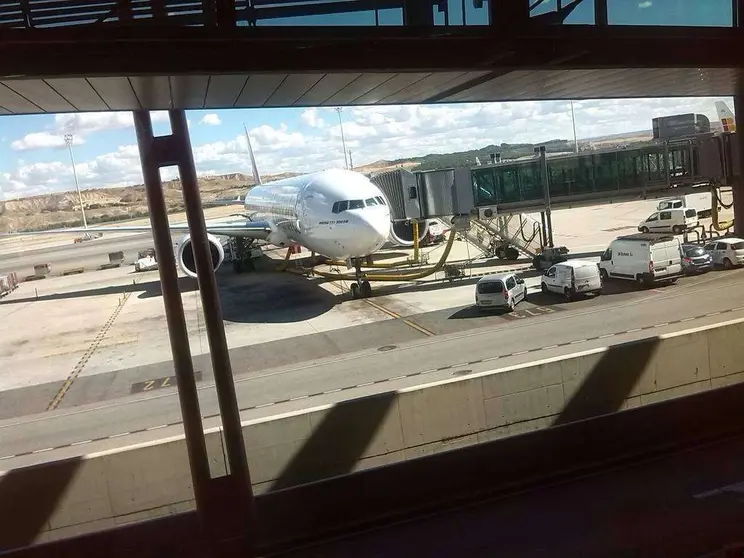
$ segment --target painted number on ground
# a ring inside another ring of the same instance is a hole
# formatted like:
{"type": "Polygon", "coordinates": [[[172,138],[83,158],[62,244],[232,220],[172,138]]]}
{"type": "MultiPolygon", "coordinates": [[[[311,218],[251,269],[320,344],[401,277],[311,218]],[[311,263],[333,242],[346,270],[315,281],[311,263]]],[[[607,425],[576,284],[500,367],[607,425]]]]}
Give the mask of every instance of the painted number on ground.
{"type": "MultiPolygon", "coordinates": [[[[176,387],[177,383],[176,376],[168,376],[170,377],[165,377],[138,382],[131,385],[131,393],[138,393],[147,392],[163,388],[176,387]]],[[[197,370],[194,375],[197,382],[201,381],[202,377],[202,372],[197,370]]]]}
{"type": "Polygon", "coordinates": [[[555,308],[540,306],[518,309],[512,312],[503,314],[504,318],[512,320],[520,320],[528,318],[550,314],[555,312],[557,309],[555,308]]]}

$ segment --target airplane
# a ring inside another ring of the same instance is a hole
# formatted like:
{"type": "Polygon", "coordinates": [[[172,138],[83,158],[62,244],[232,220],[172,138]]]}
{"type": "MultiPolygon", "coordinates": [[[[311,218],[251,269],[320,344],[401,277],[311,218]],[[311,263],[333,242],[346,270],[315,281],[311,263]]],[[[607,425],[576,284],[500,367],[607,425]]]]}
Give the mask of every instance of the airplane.
{"type": "MultiPolygon", "coordinates": [[[[322,256],[355,264],[358,280],[351,288],[352,296],[371,296],[370,282],[361,279],[360,267],[362,259],[375,253],[388,242],[392,228],[388,201],[382,191],[363,174],[343,169],[331,169],[265,183],[260,178],[249,137],[246,132],[254,179],[257,185],[249,189],[242,200],[227,200],[228,204],[242,203],[245,213],[243,220],[206,224],[214,269],[219,269],[225,258],[224,247],[218,236],[263,240],[280,247],[299,245],[322,256]]],[[[169,225],[172,232],[186,232],[176,246],[176,260],[181,270],[189,277],[196,278],[196,268],[188,224],[169,225]]],[[[150,232],[150,226],[112,226],[104,227],[70,228],[9,234],[8,235],[91,233],[150,232]]]]}
{"type": "Polygon", "coordinates": [[[715,104],[718,116],[722,124],[724,132],[735,132],[736,130],[735,117],[732,111],[724,101],[716,101],[715,104]]]}

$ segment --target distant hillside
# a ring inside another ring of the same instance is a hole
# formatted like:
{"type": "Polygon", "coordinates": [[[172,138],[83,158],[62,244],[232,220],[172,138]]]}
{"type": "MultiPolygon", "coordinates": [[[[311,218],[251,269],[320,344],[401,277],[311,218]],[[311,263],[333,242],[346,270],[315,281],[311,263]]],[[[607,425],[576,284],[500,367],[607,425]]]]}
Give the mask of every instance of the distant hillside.
{"type": "MultiPolygon", "coordinates": [[[[0,202],[0,232],[43,230],[54,228],[82,226],[82,220],[77,192],[73,191],[35,196],[0,202]]],[[[126,187],[89,189],[81,192],[87,220],[89,224],[107,223],[143,217],[149,215],[144,185],[126,187]]],[[[253,184],[253,177],[238,173],[205,177],[199,177],[199,186],[203,202],[206,206],[211,201],[219,199],[231,199],[244,195],[247,188],[253,184]]],[[[180,179],[164,182],[164,191],[168,213],[174,213],[184,210],[180,179]]],[[[293,173],[285,173],[266,177],[265,180],[275,180],[297,175],[293,173]]]]}
{"type": "MultiPolygon", "coordinates": [[[[413,157],[388,161],[379,161],[354,169],[363,172],[379,172],[383,170],[403,167],[411,171],[418,171],[467,166],[473,166],[477,165],[476,158],[483,164],[490,162],[490,155],[500,156],[502,160],[511,159],[532,155],[537,144],[513,144],[503,143],[499,145],[490,145],[472,150],[452,153],[438,154],[430,154],[420,157],[413,157]]],[[[573,151],[573,142],[566,140],[552,140],[538,145],[545,145],[547,152],[552,153],[569,152],[573,151]]]]}

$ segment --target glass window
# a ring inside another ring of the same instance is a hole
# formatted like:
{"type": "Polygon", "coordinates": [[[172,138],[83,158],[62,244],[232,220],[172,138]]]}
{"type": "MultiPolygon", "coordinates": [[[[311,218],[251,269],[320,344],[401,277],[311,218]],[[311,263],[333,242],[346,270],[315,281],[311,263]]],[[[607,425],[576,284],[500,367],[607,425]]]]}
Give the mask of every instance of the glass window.
{"type": "Polygon", "coordinates": [[[695,218],[697,215],[697,213],[695,209],[689,209],[685,210],[685,217],[690,218],[695,218]]]}
{"type": "Polygon", "coordinates": [[[648,0],[640,1],[618,0],[607,0],[607,8],[608,24],[613,25],[693,26],[733,27],[732,0],[648,0]]]}
{"type": "Polygon", "coordinates": [[[556,269],[557,268],[553,267],[548,270],[547,275],[549,277],[555,277],[556,273],[556,269]]]}
{"type": "Polygon", "coordinates": [[[726,249],[726,244],[721,242],[718,242],[716,246],[716,250],[721,250],[725,251],[726,249]]]}
{"type": "Polygon", "coordinates": [[[357,209],[361,209],[365,207],[364,205],[364,201],[362,200],[351,200],[348,202],[349,206],[348,209],[350,210],[357,209]]]}
{"type": "Polygon", "coordinates": [[[513,289],[515,286],[516,288],[516,282],[514,278],[515,277],[509,277],[508,279],[507,277],[506,283],[507,289],[513,289]]]}
{"type": "Polygon", "coordinates": [[[646,221],[657,221],[658,219],[658,213],[655,213],[648,217],[646,221]]]}
{"type": "Polygon", "coordinates": [[[662,211],[659,215],[660,219],[663,220],[670,220],[672,217],[671,211],[662,211]]]}
{"type": "Polygon", "coordinates": [[[366,207],[367,206],[374,206],[378,205],[378,204],[377,200],[373,197],[374,198],[369,198],[365,200],[366,207]]]}
{"type": "Polygon", "coordinates": [[[495,294],[503,292],[503,284],[499,281],[487,281],[478,283],[477,288],[479,294],[495,294]]]}
{"type": "Polygon", "coordinates": [[[383,197],[381,196],[376,196],[375,198],[379,203],[381,205],[386,205],[383,197]]]}
{"type": "Polygon", "coordinates": [[[704,248],[706,251],[712,251],[716,249],[716,245],[715,243],[712,243],[705,245],[704,248]]]}
{"type": "Polygon", "coordinates": [[[739,250],[744,249],[744,242],[737,242],[731,244],[731,248],[734,250],[739,250]]]}
{"type": "Polygon", "coordinates": [[[473,170],[473,183],[475,188],[476,198],[476,205],[487,205],[494,204],[498,202],[496,191],[495,174],[493,168],[473,170]]]}
{"type": "Polygon", "coordinates": [[[344,211],[348,208],[348,201],[344,200],[344,201],[335,202],[333,206],[333,213],[340,213],[344,211]]]}

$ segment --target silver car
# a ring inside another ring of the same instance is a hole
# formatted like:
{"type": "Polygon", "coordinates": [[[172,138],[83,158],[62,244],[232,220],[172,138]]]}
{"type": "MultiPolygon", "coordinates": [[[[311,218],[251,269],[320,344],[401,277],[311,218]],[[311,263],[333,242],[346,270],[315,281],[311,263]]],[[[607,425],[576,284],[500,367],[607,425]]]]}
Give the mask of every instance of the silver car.
{"type": "Polygon", "coordinates": [[[515,306],[521,301],[526,300],[527,289],[523,279],[512,273],[495,274],[482,277],[478,282],[476,286],[475,300],[477,309],[501,308],[505,308],[509,311],[514,310],[515,306]]]}

